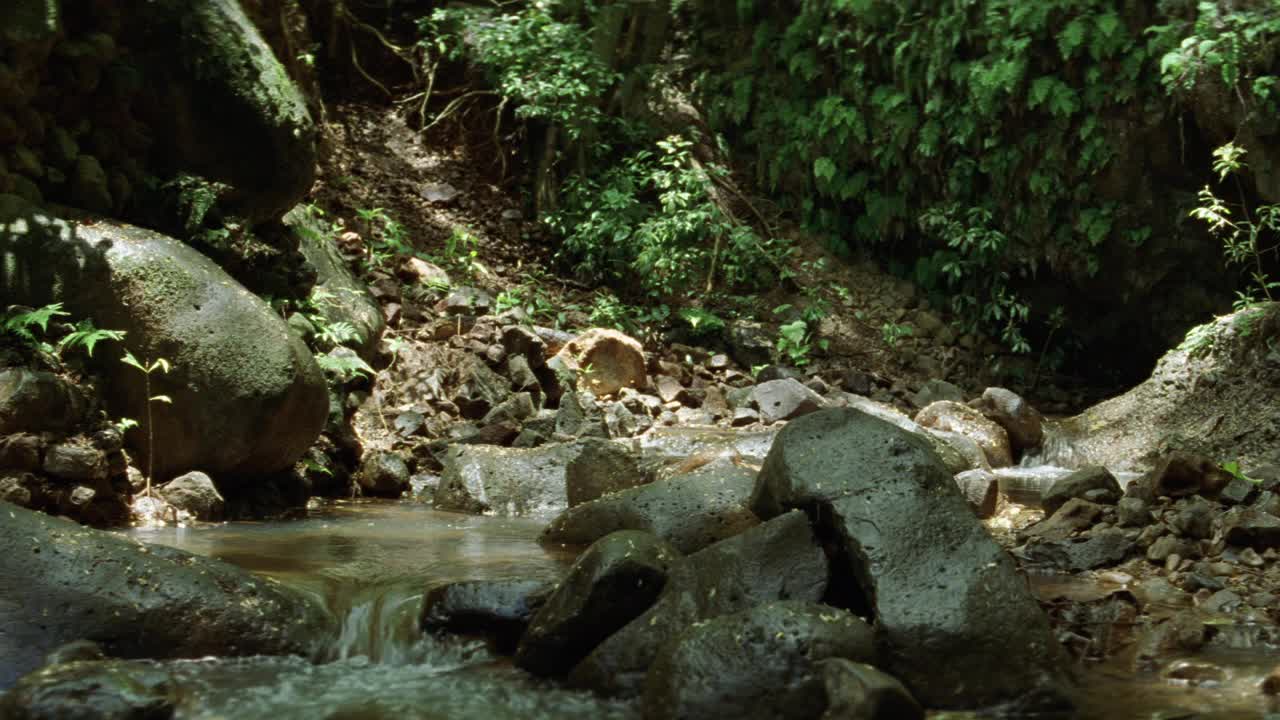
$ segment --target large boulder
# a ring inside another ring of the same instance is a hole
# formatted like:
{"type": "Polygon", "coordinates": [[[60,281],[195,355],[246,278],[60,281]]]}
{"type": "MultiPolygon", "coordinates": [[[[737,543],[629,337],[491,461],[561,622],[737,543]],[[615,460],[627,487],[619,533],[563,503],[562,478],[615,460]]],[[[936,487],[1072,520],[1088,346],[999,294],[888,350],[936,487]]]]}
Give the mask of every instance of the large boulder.
{"type": "Polygon", "coordinates": [[[800,418],[781,431],[760,473],[752,507],[764,519],[794,508],[805,508],[821,526],[818,532],[833,544],[833,593],[850,606],[872,612],[887,666],[929,707],[974,707],[1005,701],[1042,688],[1055,688],[1068,663],[1043,614],[1009,556],[994,542],[966,504],[953,479],[927,441],[873,416],[851,409],[831,409],[800,418]]]}
{"type": "Polygon", "coordinates": [[[317,131],[300,92],[236,0],[161,0],[147,2],[132,13],[133,48],[146,48],[134,59],[146,78],[145,91],[149,122],[155,132],[156,152],[165,158],[167,166],[186,174],[214,181],[183,201],[191,212],[203,212],[213,200],[221,212],[254,222],[279,219],[309,192],[315,174],[317,131]]]}
{"type": "Polygon", "coordinates": [[[646,676],[643,709],[646,720],[687,720],[729,717],[746,720],[782,718],[800,720],[816,718],[827,708],[821,662],[835,657],[873,664],[876,656],[874,633],[867,623],[844,610],[809,602],[789,601],[769,604],[722,616],[698,624],[663,646],[646,676]]]}
{"type": "Polygon", "coordinates": [[[172,717],[180,700],[175,680],[166,669],[137,661],[119,662],[74,662],[52,665],[25,676],[7,693],[0,697],[0,716],[10,720],[48,720],[54,718],[73,718],[77,720],[148,720],[172,717]]]}
{"type": "Polygon", "coordinates": [[[134,418],[141,424],[127,438],[139,451],[133,455],[146,466],[145,437],[154,431],[154,477],[165,479],[196,468],[223,482],[237,477],[269,474],[290,467],[317,438],[327,418],[328,402],[324,378],[309,351],[267,304],[243,288],[209,259],[176,240],[151,231],[106,220],[88,222],[57,217],[34,208],[13,196],[0,195],[0,253],[7,261],[0,273],[0,295],[35,307],[60,300],[73,318],[91,318],[98,327],[126,331],[124,345],[140,360],[168,359],[173,371],[152,373],[150,395],[168,395],[171,403],[150,403],[156,424],[148,429],[146,376],[102,349],[98,350],[108,407],[113,416],[134,418]]]}
{"type": "Polygon", "coordinates": [[[595,328],[587,331],[570,340],[556,355],[554,359],[565,368],[577,375],[580,389],[589,391],[599,396],[615,394],[625,387],[640,388],[645,384],[647,377],[646,365],[642,347],[638,341],[616,330],[595,328]]]}
{"type": "Polygon", "coordinates": [[[748,508],[756,473],[727,461],[717,461],[692,472],[609,495],[570,508],[553,519],[542,536],[544,542],[574,545],[587,545],[619,530],[637,530],[652,533],[687,554],[738,534],[758,524],[759,520],[748,508]]]}
{"type": "Polygon", "coordinates": [[[86,528],[0,501],[0,545],[7,549],[0,557],[0,687],[8,686],[19,676],[40,666],[44,655],[64,643],[87,639],[98,643],[113,657],[193,658],[207,655],[310,654],[328,627],[325,612],[301,595],[228,564],[167,547],[146,545],[119,535],[86,528]]]}
{"type": "Polygon", "coordinates": [[[339,252],[332,232],[305,206],[297,206],[284,216],[284,222],[292,228],[299,240],[299,247],[308,265],[316,272],[316,283],[311,292],[309,299],[316,312],[330,324],[348,323],[359,336],[359,340],[348,344],[355,348],[365,361],[372,363],[385,325],[385,319],[380,307],[363,281],[356,277],[339,252]]]}
{"type": "Polygon", "coordinates": [[[492,512],[509,516],[527,516],[561,512],[567,508],[566,468],[582,450],[580,443],[560,443],[531,448],[509,448],[479,445],[455,445],[449,448],[443,461],[444,469],[435,498],[435,508],[472,513],[492,512]]]}
{"type": "Polygon", "coordinates": [[[665,585],[670,566],[682,556],[675,548],[650,533],[623,530],[607,535],[582,554],[556,589],[532,618],[521,640],[515,660],[517,665],[537,674],[558,675],[566,673],[611,634],[624,626],[652,605],[665,585]]]}
{"type": "Polygon", "coordinates": [[[1255,467],[1280,462],[1280,346],[1274,342],[1280,335],[1280,303],[1266,303],[1241,310],[1190,330],[1182,344],[1165,354],[1145,381],[1124,394],[1098,404],[1073,417],[1055,424],[1059,455],[1047,454],[1044,461],[1071,467],[1102,465],[1113,471],[1148,471],[1170,450],[1183,450],[1223,461],[1238,460],[1246,473],[1255,467]]]}
{"type": "Polygon", "coordinates": [[[803,513],[790,513],[686,557],[674,565],[661,595],[651,608],[604,641],[570,673],[570,683],[610,695],[635,695],[641,693],[644,676],[663,644],[688,629],[696,622],[782,600],[819,601],[827,588],[828,565],[803,513]]]}

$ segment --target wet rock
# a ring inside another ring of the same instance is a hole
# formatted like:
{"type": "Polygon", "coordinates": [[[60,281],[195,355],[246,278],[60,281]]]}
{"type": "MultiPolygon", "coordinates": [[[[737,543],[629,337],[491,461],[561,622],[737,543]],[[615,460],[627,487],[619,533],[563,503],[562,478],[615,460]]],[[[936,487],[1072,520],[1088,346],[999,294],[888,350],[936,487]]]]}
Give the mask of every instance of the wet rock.
{"type": "Polygon", "coordinates": [[[971,470],[991,471],[991,467],[985,453],[979,445],[969,437],[956,432],[944,431],[931,428],[920,428],[921,432],[934,439],[933,446],[950,470],[955,471],[956,457],[963,463],[966,471],[971,470]]]}
{"type": "Polygon", "coordinates": [[[81,640],[68,643],[58,647],[44,657],[44,666],[56,665],[71,662],[104,660],[106,656],[98,644],[88,640],[81,640]]]}
{"type": "Polygon", "coordinates": [[[939,379],[929,379],[911,398],[912,404],[917,408],[923,408],[935,402],[942,401],[950,401],[960,403],[964,402],[964,391],[952,383],[939,379]]]}
{"type": "Polygon", "coordinates": [[[979,469],[964,472],[955,476],[955,481],[965,499],[979,518],[987,518],[993,516],[996,512],[1000,496],[998,478],[989,471],[979,469]]]}
{"type": "Polygon", "coordinates": [[[623,403],[614,401],[606,405],[604,409],[604,422],[608,436],[612,438],[626,438],[631,437],[653,426],[647,415],[638,416],[631,412],[623,403]]]}
{"type": "Polygon", "coordinates": [[[640,693],[644,676],[663,644],[687,630],[693,623],[780,600],[818,601],[826,590],[828,571],[827,560],[815,540],[803,513],[789,513],[686,557],[673,566],[661,596],[651,608],[604,641],[570,673],[570,683],[609,695],[634,695],[640,693]]]}
{"type": "Polygon", "coordinates": [[[846,611],[810,602],[791,601],[773,603],[718,617],[697,624],[661,647],[644,681],[643,709],[646,720],[727,717],[767,720],[775,718],[807,719],[816,717],[826,708],[821,661],[837,658],[874,663],[876,656],[874,633],[866,623],[846,611]]]}
{"type": "Polygon", "coordinates": [[[1004,388],[996,387],[985,388],[982,397],[973,404],[984,415],[997,423],[1006,430],[1013,450],[1019,452],[1038,447],[1043,439],[1043,418],[1039,412],[1020,396],[1004,388]]]}
{"type": "Polygon", "coordinates": [[[748,508],[756,473],[726,461],[706,465],[692,472],[602,497],[569,509],[555,518],[542,535],[542,541],[574,545],[586,545],[618,530],[646,531],[670,543],[680,552],[688,554],[740,533],[758,524],[759,520],[748,508]]]}
{"type": "Polygon", "coordinates": [[[634,455],[621,445],[610,441],[596,438],[585,438],[581,444],[581,452],[566,466],[565,475],[567,500],[570,508],[606,495],[642,485],[646,482],[634,455]]]}
{"type": "Polygon", "coordinates": [[[54,444],[45,453],[42,469],[47,475],[64,480],[83,482],[95,482],[105,480],[108,475],[108,465],[105,453],[86,440],[82,439],[54,444]]]}
{"type": "MultiPolygon", "coordinates": [[[[93,317],[98,326],[127,331],[124,344],[139,359],[167,358],[172,372],[151,375],[151,395],[170,395],[172,403],[152,403],[156,467],[150,473],[161,479],[197,468],[223,478],[254,478],[290,468],[317,438],[327,419],[328,403],[324,377],[307,348],[264,301],[247,291],[205,256],[177,240],[144,229],[115,223],[72,223],[0,196],[0,253],[11,259],[15,274],[3,276],[12,300],[38,305],[61,300],[73,317],[93,317]]],[[[112,361],[102,364],[104,393],[111,416],[137,418],[143,423],[133,440],[148,437],[145,379],[134,367],[112,361]]]]}
{"type": "Polygon", "coordinates": [[[953,432],[969,437],[982,448],[991,467],[1005,467],[1012,464],[1012,455],[1008,435],[1004,428],[972,408],[955,402],[939,401],[923,409],[915,418],[915,422],[924,427],[953,432]]]}
{"type": "Polygon", "coordinates": [[[1280,547],[1280,518],[1251,508],[1241,507],[1234,507],[1222,516],[1222,524],[1225,541],[1230,545],[1251,547],[1261,549],[1280,547]]]}
{"type": "Polygon", "coordinates": [[[1050,542],[1048,548],[1041,544],[1035,556],[1049,559],[1049,564],[1060,570],[1075,572],[1116,565],[1126,559],[1136,550],[1136,543],[1121,532],[1108,531],[1098,532],[1086,537],[1050,542]]]}
{"type": "Polygon", "coordinates": [[[65,643],[86,638],[94,639],[112,657],[201,657],[207,655],[310,654],[327,623],[323,612],[299,593],[261,579],[228,564],[164,546],[149,546],[121,536],[87,528],[0,502],[0,542],[7,550],[0,558],[0,626],[7,630],[0,634],[0,687],[40,665],[45,654],[65,643]],[[57,607],[56,613],[42,611],[57,607]]]}
{"type": "Polygon", "coordinates": [[[819,662],[828,706],[820,720],[922,720],[925,716],[923,710],[900,681],[869,665],[842,658],[833,658],[819,662]]]}
{"type": "Polygon", "coordinates": [[[567,508],[566,468],[582,449],[579,443],[558,443],[532,448],[507,448],[487,446],[456,445],[449,448],[443,462],[444,468],[435,503],[438,509],[474,513],[494,512],[501,515],[525,516],[559,512],[567,508]]]}
{"type": "Polygon", "coordinates": [[[764,422],[771,423],[783,420],[789,420],[815,411],[825,406],[825,402],[822,397],[793,378],[764,381],[752,390],[752,398],[756,405],[764,422]]]}
{"type": "Polygon", "coordinates": [[[397,498],[409,489],[410,473],[407,464],[399,454],[388,451],[374,451],[365,455],[355,477],[363,493],[370,496],[397,498]]]}
{"type": "Polygon", "coordinates": [[[1200,497],[1194,497],[1181,503],[1182,506],[1173,517],[1170,522],[1171,527],[1182,536],[1195,540],[1206,539],[1212,537],[1215,511],[1209,503],[1200,497]]]}
{"type": "Polygon", "coordinates": [[[1146,556],[1149,561],[1159,564],[1165,563],[1171,555],[1176,555],[1182,558],[1191,557],[1199,554],[1197,546],[1188,541],[1176,537],[1172,535],[1164,535],[1159,538],[1147,548],[1146,556]]]}
{"type": "Polygon", "coordinates": [[[1134,497],[1123,497],[1117,504],[1117,524],[1123,527],[1145,527],[1152,519],[1150,505],[1142,499],[1134,497]]]}
{"type": "Polygon", "coordinates": [[[1054,482],[1042,497],[1041,504],[1047,515],[1051,515],[1069,500],[1074,498],[1087,499],[1092,503],[1113,504],[1120,500],[1122,491],[1115,477],[1105,467],[1093,466],[1078,470],[1054,482]]]}
{"type": "Polygon", "coordinates": [[[179,510],[185,510],[198,520],[205,521],[218,521],[224,518],[225,501],[208,475],[200,472],[189,472],[155,489],[157,493],[165,502],[179,510]]]}
{"type": "Polygon", "coordinates": [[[764,519],[789,508],[809,508],[832,545],[835,574],[853,581],[832,591],[848,605],[872,610],[887,664],[924,703],[932,707],[974,707],[1014,698],[1041,686],[1052,687],[1063,680],[1064,654],[1053,638],[1046,619],[1012,561],[987,534],[955,487],[954,480],[926,440],[880,419],[853,409],[829,409],[795,420],[780,432],[760,472],[751,507],[764,519]]]}
{"type": "Polygon", "coordinates": [[[453,368],[457,379],[447,399],[455,405],[463,418],[474,420],[479,420],[511,397],[510,382],[489,368],[483,361],[471,354],[467,353],[461,355],[461,362],[453,368]]]}
{"type": "Polygon", "coordinates": [[[1208,458],[1183,452],[1173,452],[1161,458],[1146,480],[1151,486],[1156,495],[1176,498],[1197,494],[1215,498],[1233,477],[1208,458]]]}
{"type": "Polygon", "coordinates": [[[531,579],[514,579],[455,582],[430,588],[425,595],[420,624],[424,631],[436,633],[480,634],[493,638],[504,651],[512,651],[530,619],[551,593],[554,586],[550,581],[531,579]]]}
{"type": "Polygon", "coordinates": [[[157,667],[134,663],[79,662],[52,666],[26,676],[6,694],[0,697],[0,716],[10,720],[47,720],[55,718],[82,720],[156,720],[173,717],[179,700],[176,684],[169,672],[157,667]]]}
{"type": "Polygon", "coordinates": [[[34,506],[33,489],[38,486],[38,481],[35,476],[30,473],[21,473],[19,474],[8,474],[0,475],[0,501],[9,502],[24,508],[29,508],[34,506]]]}
{"type": "Polygon", "coordinates": [[[611,634],[626,625],[650,607],[666,584],[669,568],[681,555],[676,549],[650,533],[625,530],[609,534],[593,544],[580,557],[533,617],[520,641],[515,661],[518,666],[540,675],[561,675],[566,673],[611,634]]]}
{"type": "Polygon", "coordinates": [[[1027,530],[1025,534],[1047,540],[1060,540],[1089,528],[1102,517],[1104,510],[1102,506],[1077,498],[1072,498],[1051,515],[1027,530]]]}
{"type": "Polygon", "coordinates": [[[639,342],[620,332],[613,330],[595,328],[582,333],[567,343],[555,356],[565,367],[579,376],[578,385],[580,389],[589,391],[598,396],[611,395],[626,387],[635,388],[643,387],[647,378],[647,373],[643,350],[639,342]]]}
{"type": "MultiPolygon", "coordinates": [[[[23,367],[0,368],[0,435],[21,432],[66,432],[82,421],[87,404],[80,392],[69,383],[53,373],[33,370],[23,367]]],[[[0,235],[0,247],[3,247],[3,235],[0,235]]]]}
{"type": "Polygon", "coordinates": [[[1136,643],[1135,660],[1139,668],[1149,666],[1172,653],[1187,653],[1194,652],[1202,648],[1207,640],[1207,634],[1202,615],[1197,611],[1183,610],[1167,618],[1144,627],[1139,635],[1136,643]]]}

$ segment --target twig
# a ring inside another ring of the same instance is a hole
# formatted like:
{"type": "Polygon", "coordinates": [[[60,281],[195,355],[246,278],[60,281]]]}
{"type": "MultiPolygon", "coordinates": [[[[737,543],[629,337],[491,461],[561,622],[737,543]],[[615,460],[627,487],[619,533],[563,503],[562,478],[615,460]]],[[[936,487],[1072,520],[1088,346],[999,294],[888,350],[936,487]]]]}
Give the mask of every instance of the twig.
{"type": "Polygon", "coordinates": [[[424,133],[431,129],[453,114],[466,101],[480,96],[491,95],[496,96],[499,94],[493,91],[478,90],[471,91],[453,100],[433,119],[431,123],[422,128],[419,132],[424,133]]]}

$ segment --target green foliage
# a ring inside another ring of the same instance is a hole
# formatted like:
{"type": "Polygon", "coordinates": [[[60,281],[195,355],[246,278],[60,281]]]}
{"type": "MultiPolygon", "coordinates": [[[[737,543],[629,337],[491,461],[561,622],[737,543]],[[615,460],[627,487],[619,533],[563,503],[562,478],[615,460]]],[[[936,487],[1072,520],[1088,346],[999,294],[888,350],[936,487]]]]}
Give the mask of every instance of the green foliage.
{"type": "Polygon", "coordinates": [[[515,103],[515,115],[520,118],[543,120],[563,128],[575,139],[606,120],[600,101],[621,78],[593,53],[590,35],[576,23],[556,19],[552,13],[562,4],[553,0],[527,4],[513,12],[502,13],[489,8],[438,9],[418,24],[423,36],[421,44],[454,59],[471,58],[488,73],[497,93],[515,103]]]}
{"type": "MultiPolygon", "coordinates": [[[[1199,193],[1200,205],[1190,212],[1191,216],[1206,223],[1212,233],[1222,241],[1224,254],[1228,264],[1246,268],[1252,284],[1242,294],[1237,307],[1263,300],[1274,300],[1273,291],[1280,291],[1280,281],[1272,280],[1264,268],[1264,261],[1267,255],[1275,256],[1280,250],[1280,204],[1261,205],[1250,214],[1242,190],[1240,203],[1234,207],[1218,197],[1210,186],[1206,185],[1199,193]]],[[[1245,149],[1229,142],[1213,151],[1213,167],[1220,181],[1224,181],[1245,169],[1245,149]]]]}
{"type": "Polygon", "coordinates": [[[1221,468],[1235,478],[1256,484],[1262,483],[1260,479],[1251,477],[1244,473],[1238,461],[1229,461],[1220,465],[1221,468]]]}
{"type": "MultiPolygon", "coordinates": [[[[157,402],[172,404],[172,399],[166,395],[152,395],[152,375],[157,372],[168,374],[172,365],[164,358],[138,360],[130,351],[126,350],[121,358],[121,362],[139,371],[143,376],[147,423],[147,469],[145,491],[147,497],[151,496],[151,483],[154,472],[154,422],[153,405],[157,402]]],[[[138,426],[130,418],[120,420],[118,426],[126,429],[138,426]]]]}
{"type": "Polygon", "coordinates": [[[815,339],[814,334],[809,325],[804,319],[798,319],[792,322],[784,324],[779,327],[779,336],[776,343],[776,348],[780,357],[784,358],[797,367],[802,367],[811,363],[811,355],[816,347],[826,349],[828,342],[824,339],[815,339]]]}
{"type": "Polygon", "coordinates": [[[1280,78],[1270,73],[1280,36],[1280,6],[1273,2],[1257,3],[1253,6],[1227,9],[1217,2],[1200,1],[1191,17],[1175,18],[1168,24],[1151,28],[1149,33],[1168,42],[1181,36],[1176,45],[1163,54],[1160,60],[1161,80],[1174,93],[1188,93],[1207,80],[1220,81],[1246,109],[1258,103],[1271,114],[1279,107],[1277,91],[1280,78]]]}
{"type": "Polygon", "coordinates": [[[345,352],[337,353],[332,352],[316,356],[316,361],[321,369],[335,378],[339,384],[361,377],[373,379],[376,373],[369,364],[353,352],[345,352]]]}
{"type": "Polygon", "coordinates": [[[724,330],[725,326],[724,320],[714,313],[704,309],[695,307],[688,307],[680,310],[677,314],[690,328],[694,337],[706,337],[713,336],[724,330]]]}
{"type": "Polygon", "coordinates": [[[670,307],[664,304],[640,306],[626,304],[611,292],[601,291],[594,296],[592,305],[589,311],[589,322],[594,326],[613,328],[631,335],[646,337],[654,334],[658,328],[665,326],[670,319],[671,313],[670,307]]]}
{"type": "Polygon", "coordinates": [[[94,349],[97,343],[105,340],[122,341],[125,335],[125,331],[102,329],[97,328],[89,318],[76,323],[73,330],[59,340],[56,346],[59,357],[68,349],[83,348],[88,356],[92,358],[94,349]]]}
{"type": "Polygon", "coordinates": [[[908,324],[899,324],[891,322],[885,322],[881,328],[882,338],[886,345],[894,347],[903,339],[914,335],[914,328],[908,324]]]}
{"type": "Polygon", "coordinates": [[[41,341],[34,332],[37,327],[42,334],[48,332],[48,323],[56,317],[65,317],[70,315],[62,310],[62,303],[54,303],[35,309],[27,309],[19,307],[11,308],[0,318],[0,334],[9,335],[32,347],[43,349],[50,347],[46,344],[42,348],[41,341]]]}
{"type": "Polygon", "coordinates": [[[561,256],[573,260],[577,271],[589,279],[633,286],[656,298],[671,295],[688,288],[719,283],[725,286],[751,284],[784,254],[779,245],[765,242],[751,228],[734,220],[712,198],[713,175],[725,173],[724,168],[703,166],[693,158],[690,141],[675,135],[656,142],[656,150],[638,150],[597,175],[572,175],[565,184],[562,208],[545,218],[550,226],[564,237],[561,256]]]}

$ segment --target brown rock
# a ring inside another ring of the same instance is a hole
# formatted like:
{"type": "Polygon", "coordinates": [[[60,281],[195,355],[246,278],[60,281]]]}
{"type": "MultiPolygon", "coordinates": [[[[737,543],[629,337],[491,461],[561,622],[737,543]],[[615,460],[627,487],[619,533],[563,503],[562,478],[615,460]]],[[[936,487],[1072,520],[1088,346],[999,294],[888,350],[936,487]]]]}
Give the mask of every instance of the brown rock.
{"type": "Polygon", "coordinates": [[[953,432],[966,436],[975,441],[982,449],[992,467],[1006,467],[1012,464],[1012,453],[1008,434],[1004,428],[975,409],[952,401],[938,401],[921,410],[915,419],[916,423],[924,427],[953,432]]]}
{"type": "Polygon", "coordinates": [[[618,392],[625,387],[638,388],[644,385],[647,375],[643,349],[638,341],[616,330],[595,328],[582,333],[566,344],[556,356],[566,367],[579,374],[578,383],[580,388],[598,395],[610,395],[618,392]]]}

